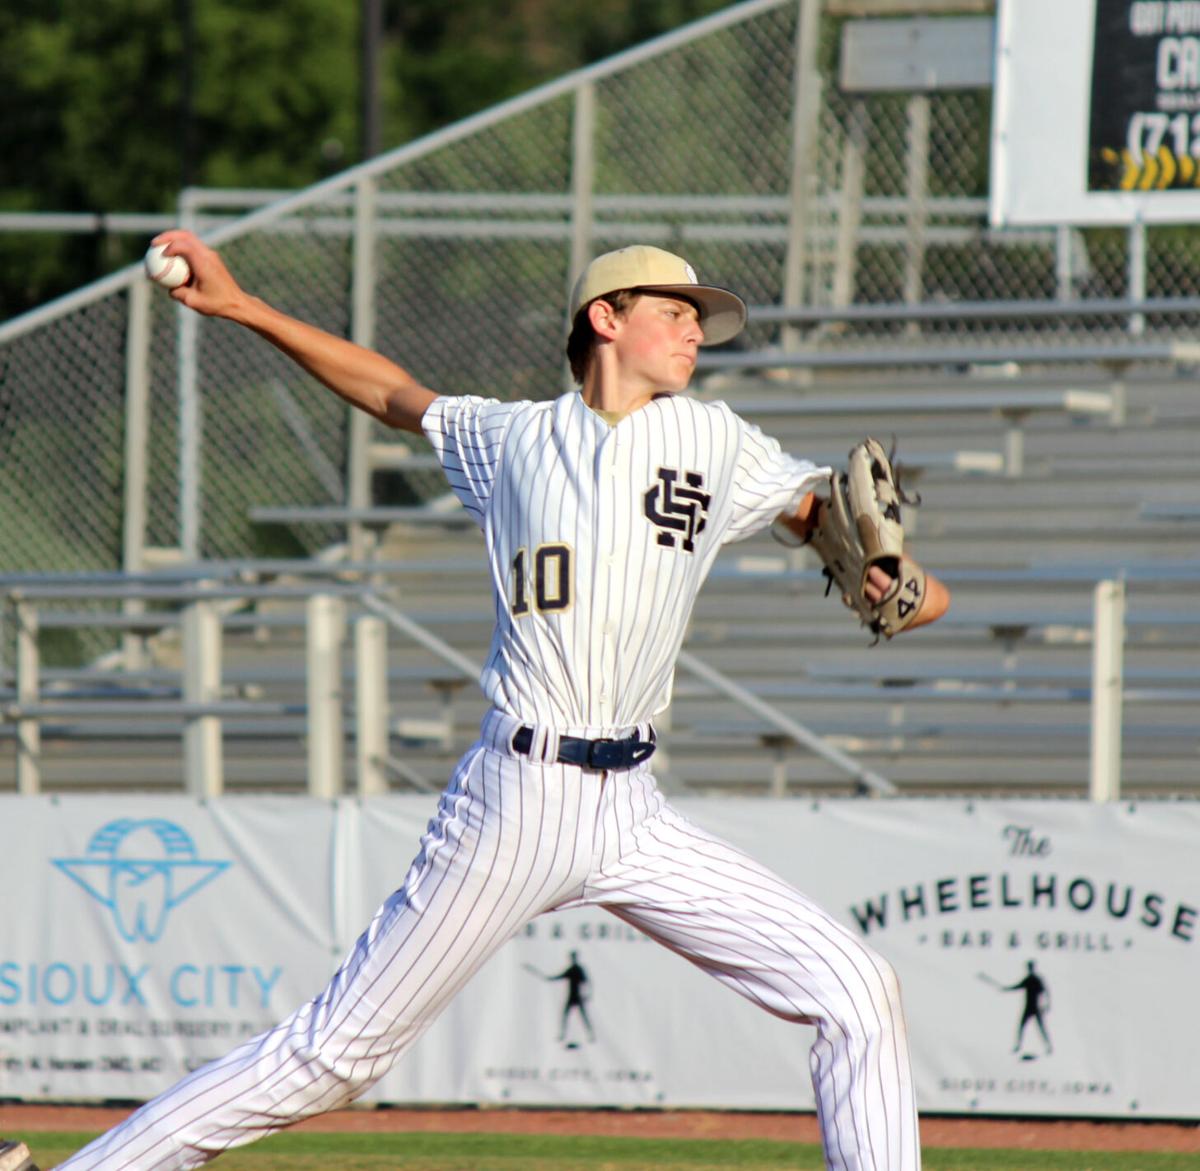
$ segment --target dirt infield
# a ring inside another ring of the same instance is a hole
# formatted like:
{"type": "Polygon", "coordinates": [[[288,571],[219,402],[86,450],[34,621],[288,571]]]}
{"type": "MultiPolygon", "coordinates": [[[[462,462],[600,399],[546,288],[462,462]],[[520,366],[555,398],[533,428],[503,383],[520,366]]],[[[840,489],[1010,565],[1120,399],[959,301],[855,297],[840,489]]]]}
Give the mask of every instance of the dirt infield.
{"type": "MultiPolygon", "coordinates": [[[[422,1109],[364,1108],[334,1112],[300,1125],[311,1131],[401,1132],[406,1131],[569,1134],[660,1138],[749,1138],[807,1142],[819,1142],[815,1118],[806,1114],[630,1110],[422,1109]]],[[[1200,1126],[1188,1124],[928,1117],[922,1119],[922,1144],[932,1147],[991,1147],[1021,1149],[1200,1152],[1200,1126]]],[[[90,1131],[106,1129],[127,1116],[128,1108],[8,1104],[0,1105],[0,1134],[45,1130],[90,1131]]]]}

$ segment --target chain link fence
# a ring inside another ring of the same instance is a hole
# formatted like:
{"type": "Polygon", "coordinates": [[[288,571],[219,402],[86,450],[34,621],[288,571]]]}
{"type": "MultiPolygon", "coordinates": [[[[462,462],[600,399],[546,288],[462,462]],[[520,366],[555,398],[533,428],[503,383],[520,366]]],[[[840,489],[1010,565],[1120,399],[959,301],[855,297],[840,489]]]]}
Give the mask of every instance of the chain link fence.
{"type": "MultiPolygon", "coordinates": [[[[779,304],[795,286],[809,305],[1126,297],[1130,294],[1130,236],[1123,230],[992,231],[986,224],[989,91],[856,95],[839,91],[836,66],[841,22],[824,16],[815,53],[819,87],[798,87],[798,0],[751,0],[598,66],[594,66],[220,228],[212,237],[243,284],[277,306],[340,334],[370,342],[440,391],[513,397],[550,397],[563,387],[563,306],[573,273],[594,253],[640,239],[684,251],[703,277],[738,288],[752,304],[779,304]],[[815,147],[801,168],[793,163],[804,124],[814,127],[815,147]],[[913,162],[920,151],[924,185],[914,193],[913,162]],[[796,106],[797,91],[820,95],[796,106]]],[[[135,297],[140,271],[128,270],[0,329],[0,572],[142,568],[158,546],[209,559],[309,553],[345,531],[330,525],[278,529],[249,522],[252,506],[354,503],[347,489],[351,444],[346,409],[258,338],[225,323],[183,319],[165,296],[135,297]],[[128,424],[135,393],[142,395],[148,422],[142,444],[128,424]]],[[[1194,229],[1163,227],[1146,231],[1144,290],[1151,297],[1196,295],[1200,242],[1194,229]]],[[[971,322],[964,318],[928,327],[923,344],[1066,330],[1120,331],[1125,323],[971,322]]],[[[436,472],[394,468],[373,477],[374,503],[412,503],[444,489],[436,472]]],[[[817,344],[861,345],[911,336],[904,326],[875,324],[818,336],[817,344]]],[[[779,327],[758,322],[737,344],[755,348],[779,343],[779,327]]],[[[1195,323],[1147,318],[1150,334],[1195,323]]],[[[190,207],[202,218],[204,192],[193,192],[190,207]]]]}

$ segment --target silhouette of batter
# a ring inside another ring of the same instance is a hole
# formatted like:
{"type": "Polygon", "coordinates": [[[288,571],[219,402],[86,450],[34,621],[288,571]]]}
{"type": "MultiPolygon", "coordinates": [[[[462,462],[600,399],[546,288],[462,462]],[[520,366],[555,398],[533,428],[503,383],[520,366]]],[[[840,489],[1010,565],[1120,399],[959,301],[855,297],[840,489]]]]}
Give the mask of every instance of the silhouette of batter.
{"type": "Polygon", "coordinates": [[[1047,1056],[1053,1051],[1045,1022],[1045,1014],[1049,1011],[1050,1005],[1049,993],[1045,983],[1035,969],[1034,961],[1030,960],[1027,964],[1027,973],[1024,979],[1013,985],[1003,987],[1008,991],[1019,991],[1024,993],[1024,1004],[1013,1053],[1021,1052],[1025,1028],[1030,1021],[1034,1021],[1042,1037],[1047,1056]]]}
{"type": "Polygon", "coordinates": [[[585,971],[578,961],[578,952],[570,951],[570,965],[558,975],[547,977],[548,980],[556,981],[561,980],[567,982],[567,995],[562,1014],[559,1041],[566,1044],[569,1019],[572,1011],[576,1011],[584,1024],[590,1041],[595,1041],[595,1035],[587,1012],[586,1003],[590,995],[590,981],[585,971]]]}

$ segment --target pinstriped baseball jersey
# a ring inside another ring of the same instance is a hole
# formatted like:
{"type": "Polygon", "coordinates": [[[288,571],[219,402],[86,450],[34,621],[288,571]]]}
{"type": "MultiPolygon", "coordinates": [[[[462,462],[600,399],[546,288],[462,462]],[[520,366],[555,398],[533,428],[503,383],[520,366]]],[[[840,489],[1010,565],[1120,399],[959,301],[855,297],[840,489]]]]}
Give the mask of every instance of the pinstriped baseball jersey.
{"type": "Polygon", "coordinates": [[[488,958],[537,914],[562,907],[598,905],[688,960],[721,983],[783,1020],[817,1026],[809,1057],[828,1167],[836,1171],[919,1171],[920,1155],[904,1020],[895,977],[888,965],[845,927],[759,863],[691,823],[665,801],[646,762],[618,775],[540,760],[510,750],[519,721],[494,710],[484,718],[480,741],[459,761],[402,887],[385,901],[325,990],[279,1024],[191,1074],[61,1165],[60,1171],[187,1171],[228,1150],[299,1120],[343,1105],[365,1091],[408,1049],[488,958]]]}
{"type": "Polygon", "coordinates": [[[761,529],[829,474],[829,470],[785,454],[779,444],[720,404],[707,404],[681,395],[662,395],[610,426],[574,392],[546,403],[505,403],[478,398],[438,398],[422,422],[456,494],[484,530],[497,602],[497,625],[481,683],[495,708],[532,724],[551,724],[567,734],[603,735],[644,722],[669,705],[675,661],[694,599],[723,544],[761,529]]]}
{"type": "Polygon", "coordinates": [[[546,404],[439,398],[422,420],[454,490],[484,530],[496,594],[497,630],[481,682],[493,704],[476,745],[460,761],[400,890],[387,900],[323,993],[269,1031],[198,1070],[63,1164],[64,1171],[181,1171],[282,1125],[343,1104],[364,1091],[412,1044],[486,959],[535,915],[569,906],[600,905],[770,1012],[818,1028],[810,1059],[828,1166],[839,1171],[918,1171],[920,1154],[903,1012],[892,969],[847,929],[763,866],[690,823],[664,801],[646,761],[613,775],[558,759],[560,736],[649,735],[649,718],[669,702],[674,661],[695,596],[722,545],[759,530],[829,472],[793,457],[723,406],[662,396],[610,426],[573,393],[546,404]],[[514,748],[519,729],[531,732],[528,751],[514,748]]]}
{"type": "MultiPolygon", "coordinates": [[[[357,1098],[403,1054],[490,956],[535,916],[565,907],[601,906],[772,1014],[816,1029],[809,1059],[828,1166],[836,1171],[918,1171],[920,1151],[906,1031],[896,976],[885,960],[783,879],[685,818],[659,793],[647,754],[651,718],[670,702],[674,664],[694,600],[722,545],[759,531],[830,472],[793,457],[724,406],[663,394],[610,425],[573,392],[548,403],[505,403],[477,398],[436,398],[421,419],[453,489],[484,531],[497,609],[496,630],[481,682],[492,704],[475,745],[460,759],[400,888],[386,900],[322,993],[271,1029],[192,1073],[62,1165],[65,1171],[185,1171],[234,1146],[357,1098]]],[[[576,287],[581,303],[618,287],[697,288],[697,312],[713,313],[713,342],[732,336],[745,318],[745,305],[729,292],[698,284],[686,261],[639,246],[596,259],[576,287]]],[[[637,325],[628,344],[636,384],[674,385],[699,336],[700,317],[637,315],[640,300],[625,321],[637,325]]],[[[311,341],[306,350],[328,357],[325,344],[311,341]]]]}

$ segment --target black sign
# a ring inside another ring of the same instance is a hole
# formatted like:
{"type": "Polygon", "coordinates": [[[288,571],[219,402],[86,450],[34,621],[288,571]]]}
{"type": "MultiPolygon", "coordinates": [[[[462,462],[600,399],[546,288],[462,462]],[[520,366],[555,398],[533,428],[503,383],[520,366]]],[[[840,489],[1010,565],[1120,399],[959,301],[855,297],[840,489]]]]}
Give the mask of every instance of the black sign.
{"type": "Polygon", "coordinates": [[[1175,0],[1095,0],[1095,13],[1087,190],[1092,191],[1149,191],[1200,188],[1200,4],[1175,0]]]}

